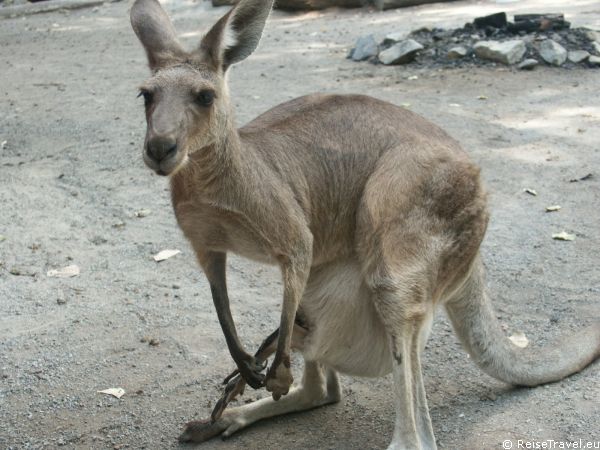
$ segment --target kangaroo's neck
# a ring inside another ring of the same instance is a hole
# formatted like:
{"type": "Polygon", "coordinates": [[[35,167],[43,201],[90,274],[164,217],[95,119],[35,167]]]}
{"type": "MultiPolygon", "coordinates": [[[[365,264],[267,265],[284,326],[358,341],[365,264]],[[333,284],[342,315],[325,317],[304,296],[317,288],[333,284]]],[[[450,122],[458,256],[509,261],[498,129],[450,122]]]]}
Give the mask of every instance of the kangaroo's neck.
{"type": "Polygon", "coordinates": [[[240,194],[244,187],[252,183],[255,176],[249,160],[256,158],[253,148],[244,144],[238,132],[231,113],[225,121],[219,124],[220,131],[215,135],[212,143],[192,151],[188,156],[188,160],[184,167],[171,177],[171,192],[174,205],[181,201],[196,199],[212,202],[226,201],[240,194]]]}

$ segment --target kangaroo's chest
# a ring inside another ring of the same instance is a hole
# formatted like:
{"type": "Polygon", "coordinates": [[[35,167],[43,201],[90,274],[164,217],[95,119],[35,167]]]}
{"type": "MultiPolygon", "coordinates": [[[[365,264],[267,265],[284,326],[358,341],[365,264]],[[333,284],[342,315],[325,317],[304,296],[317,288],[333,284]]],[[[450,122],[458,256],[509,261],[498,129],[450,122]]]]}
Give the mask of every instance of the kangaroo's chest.
{"type": "Polygon", "coordinates": [[[178,223],[184,234],[194,247],[212,251],[231,252],[256,261],[271,264],[275,262],[272,252],[268,244],[259,231],[242,213],[221,206],[195,201],[197,202],[182,202],[174,207],[178,223]]]}

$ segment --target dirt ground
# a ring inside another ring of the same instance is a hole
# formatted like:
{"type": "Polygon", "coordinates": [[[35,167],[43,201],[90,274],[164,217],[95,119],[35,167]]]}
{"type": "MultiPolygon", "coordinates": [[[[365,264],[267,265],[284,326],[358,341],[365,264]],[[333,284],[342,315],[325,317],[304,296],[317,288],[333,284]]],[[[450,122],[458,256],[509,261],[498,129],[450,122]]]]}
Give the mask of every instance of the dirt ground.
{"type": "MultiPolygon", "coordinates": [[[[166,180],[153,174],[142,164],[141,146],[145,129],[142,102],[135,90],[148,74],[144,54],[130,28],[126,1],[94,8],[0,20],[0,143],[0,228],[0,340],[0,448],[172,448],[184,422],[207,416],[220,393],[220,382],[233,366],[224,344],[206,282],[174,220],[166,180]],[[80,276],[64,279],[47,277],[47,271],[72,264],[81,267],[80,276]],[[165,248],[181,249],[181,254],[161,263],[153,262],[152,255],[165,248]],[[96,391],[121,386],[127,393],[119,400],[96,391]],[[134,216],[139,209],[152,210],[145,218],[134,216]]],[[[563,12],[574,25],[600,28],[600,6],[596,0],[495,2],[487,1],[435,4],[380,13],[363,10],[333,10],[303,14],[273,13],[257,53],[231,71],[230,80],[240,125],[275,104],[309,92],[358,92],[407,106],[445,128],[461,142],[479,164],[490,195],[491,222],[483,248],[491,293],[507,334],[523,330],[534,345],[543,345],[600,317],[600,107],[598,101],[600,70],[538,68],[533,72],[519,72],[506,68],[434,70],[416,67],[385,67],[345,60],[348,49],[362,34],[408,30],[424,25],[457,26],[487,12],[563,12]],[[575,242],[554,241],[550,236],[563,230],[576,235],[575,242]],[[545,213],[545,206],[561,204],[559,212],[545,213]],[[524,188],[536,189],[538,196],[524,194],[524,188]],[[591,180],[569,182],[591,173],[591,180]]],[[[503,440],[516,440],[600,441],[600,374],[598,362],[565,381],[533,389],[514,389],[484,375],[471,363],[440,313],[424,356],[425,381],[438,446],[449,449],[501,449],[503,440]]],[[[336,405],[260,423],[224,442],[218,439],[203,444],[206,449],[381,449],[389,443],[393,426],[390,377],[376,380],[343,377],[344,400],[336,405]]],[[[234,312],[246,345],[255,348],[278,323],[281,287],[277,270],[232,257],[228,274],[234,312]]],[[[211,23],[227,9],[182,0],[166,4],[185,43],[193,46],[211,23]]],[[[248,391],[243,399],[262,397],[264,392],[248,391]]]]}

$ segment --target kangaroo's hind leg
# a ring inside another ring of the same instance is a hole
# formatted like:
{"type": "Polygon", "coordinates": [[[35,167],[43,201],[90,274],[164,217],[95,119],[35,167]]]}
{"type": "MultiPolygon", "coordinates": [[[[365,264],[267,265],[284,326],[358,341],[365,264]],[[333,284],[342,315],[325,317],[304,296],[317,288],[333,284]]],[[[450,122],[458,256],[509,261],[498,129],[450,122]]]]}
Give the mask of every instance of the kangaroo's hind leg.
{"type": "Polygon", "coordinates": [[[421,370],[420,352],[424,344],[421,339],[428,334],[423,330],[430,325],[431,310],[415,308],[415,292],[407,293],[403,288],[391,289],[386,286],[374,288],[373,293],[373,299],[380,314],[388,335],[392,354],[394,402],[396,415],[393,438],[388,450],[432,450],[437,449],[430,418],[421,370]]]}
{"type": "MultiPolygon", "coordinates": [[[[219,435],[226,437],[247,426],[259,420],[278,415],[310,409],[339,401],[341,397],[341,393],[337,373],[332,369],[324,366],[318,362],[305,360],[304,373],[301,385],[293,388],[287,395],[276,401],[271,397],[266,398],[238,407],[226,410],[228,403],[243,392],[245,385],[245,380],[235,371],[225,379],[226,387],[223,395],[215,407],[210,420],[201,420],[188,423],[179,440],[183,442],[202,442],[219,435]]],[[[278,335],[278,329],[266,338],[254,356],[260,362],[265,361],[276,350],[278,335]]],[[[307,330],[302,324],[302,320],[297,317],[292,336],[292,348],[298,350],[302,349],[307,330]]]]}
{"type": "Polygon", "coordinates": [[[403,212],[399,194],[387,205],[379,190],[376,195],[366,199],[366,205],[359,220],[359,231],[362,241],[357,244],[366,284],[371,292],[371,298],[387,334],[392,358],[394,401],[396,417],[393,438],[388,450],[433,450],[437,448],[429,413],[421,369],[420,353],[427,338],[434,310],[434,300],[433,287],[436,279],[439,256],[439,242],[429,238],[418,211],[413,211],[408,204],[403,212]],[[379,211],[380,217],[374,216],[379,211]]]}
{"type": "Polygon", "coordinates": [[[373,253],[377,257],[365,259],[366,283],[370,288],[372,300],[388,336],[392,361],[394,400],[396,417],[392,441],[388,450],[433,450],[437,448],[430,418],[421,370],[420,354],[428,335],[434,308],[430,291],[429,271],[425,263],[427,257],[415,256],[414,249],[410,251],[405,247],[403,252],[401,243],[403,239],[414,242],[406,236],[402,239],[389,239],[389,236],[381,236],[381,248],[373,253]]]}
{"type": "Polygon", "coordinates": [[[337,375],[335,371],[313,361],[305,361],[303,380],[300,386],[293,387],[287,395],[276,401],[271,397],[264,398],[248,404],[226,410],[221,417],[214,422],[208,420],[189,422],[180,438],[181,442],[202,442],[218,435],[227,437],[257,421],[270,417],[314,408],[339,401],[341,394],[337,375]]]}

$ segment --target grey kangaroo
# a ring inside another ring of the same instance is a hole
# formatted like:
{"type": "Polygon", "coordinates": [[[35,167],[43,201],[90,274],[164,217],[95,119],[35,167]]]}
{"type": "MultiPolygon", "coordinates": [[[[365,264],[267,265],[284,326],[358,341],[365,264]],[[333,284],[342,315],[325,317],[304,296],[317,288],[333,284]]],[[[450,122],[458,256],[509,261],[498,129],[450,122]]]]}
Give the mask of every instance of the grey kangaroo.
{"type": "Polygon", "coordinates": [[[218,318],[237,371],[229,377],[226,391],[210,420],[189,422],[179,440],[200,442],[217,435],[228,436],[260,419],[337,402],[341,398],[337,373],[374,377],[393,373],[395,415],[395,428],[389,449],[436,449],[436,443],[429,414],[421,370],[420,354],[428,337],[434,311],[443,304],[462,343],[476,364],[490,376],[514,385],[533,386],[558,380],[584,368],[600,355],[600,321],[558,345],[542,349],[518,348],[503,334],[486,294],[479,248],[487,226],[486,195],[477,169],[457,142],[432,123],[403,108],[363,95],[308,95],[276,106],[240,129],[236,128],[226,81],[227,68],[249,56],[256,49],[272,6],[273,0],[241,0],[213,26],[193,51],[182,49],[173,26],[158,0],[136,0],[131,11],[131,23],[146,52],[152,75],[140,88],[145,101],[147,129],[143,151],[144,162],[158,174],[170,177],[172,202],[177,220],[208,279],[218,318]],[[283,282],[283,301],[279,327],[253,356],[242,346],[230,311],[226,280],[226,253],[233,252],[256,261],[280,266],[283,282]],[[225,411],[226,404],[243,390],[245,383],[256,389],[264,386],[273,396],[225,411]],[[291,389],[290,351],[299,350],[305,361],[302,384],[291,389]],[[273,361],[265,375],[266,359],[274,353],[273,361]]]}

